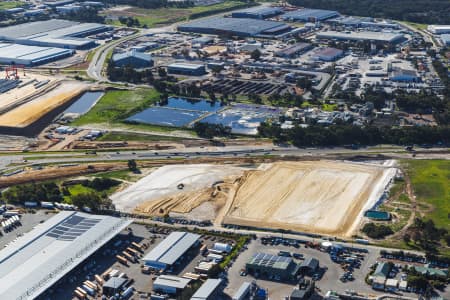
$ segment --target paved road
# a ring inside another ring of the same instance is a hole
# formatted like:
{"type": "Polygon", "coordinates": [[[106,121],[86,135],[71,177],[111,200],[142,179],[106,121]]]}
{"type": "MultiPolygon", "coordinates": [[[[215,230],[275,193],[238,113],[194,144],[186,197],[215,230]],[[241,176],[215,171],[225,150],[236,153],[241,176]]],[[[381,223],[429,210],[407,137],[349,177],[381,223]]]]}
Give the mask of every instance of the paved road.
{"type": "MultiPolygon", "coordinates": [[[[84,152],[50,153],[45,153],[5,154],[1,156],[0,163],[0,171],[5,172],[18,169],[16,168],[42,164],[55,163],[78,163],[95,162],[137,160],[146,160],[182,158],[208,158],[206,157],[231,158],[270,155],[282,157],[287,156],[312,157],[323,157],[341,155],[354,155],[383,154],[397,158],[411,158],[411,154],[404,151],[402,147],[394,146],[374,147],[370,147],[353,150],[339,147],[337,148],[305,148],[270,146],[259,146],[250,145],[246,146],[230,146],[218,147],[214,146],[202,147],[193,147],[175,150],[173,149],[157,151],[144,150],[138,151],[127,150],[125,151],[113,151],[99,152],[95,155],[87,155],[83,158],[84,152]]],[[[436,158],[450,159],[450,150],[446,148],[436,148],[432,149],[416,149],[419,151],[415,158],[421,159],[429,157],[436,158]]]]}

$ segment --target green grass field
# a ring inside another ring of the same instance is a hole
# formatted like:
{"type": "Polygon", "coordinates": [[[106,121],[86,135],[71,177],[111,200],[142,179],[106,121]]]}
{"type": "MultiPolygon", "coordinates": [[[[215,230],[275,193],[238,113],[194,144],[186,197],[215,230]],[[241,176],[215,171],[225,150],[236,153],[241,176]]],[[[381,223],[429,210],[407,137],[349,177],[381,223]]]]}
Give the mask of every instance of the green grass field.
{"type": "MultiPolygon", "coordinates": [[[[229,10],[239,7],[245,4],[244,2],[236,1],[227,1],[225,2],[208,6],[200,6],[189,8],[171,8],[147,9],[134,7],[123,11],[105,12],[104,15],[119,16],[129,16],[138,19],[141,25],[146,25],[149,27],[155,27],[170,24],[177,22],[189,20],[191,15],[210,11],[212,15],[214,11],[229,10]]],[[[114,20],[111,24],[118,26],[122,25],[118,20],[114,20]]]]}
{"type": "Polygon", "coordinates": [[[19,1],[10,1],[8,2],[4,1],[0,1],[0,11],[3,10],[19,7],[23,6],[24,4],[23,2],[19,1]]]}
{"type": "Polygon", "coordinates": [[[418,202],[423,202],[431,205],[433,209],[425,214],[425,218],[430,218],[435,222],[436,226],[450,230],[450,160],[411,160],[403,162],[411,179],[412,186],[418,202]]]}
{"type": "Polygon", "coordinates": [[[413,27],[420,30],[424,30],[427,29],[428,25],[429,24],[412,23],[414,22],[403,21],[404,23],[413,27]]]}
{"type": "Polygon", "coordinates": [[[89,112],[73,122],[73,125],[77,126],[86,124],[105,123],[116,123],[122,121],[134,113],[143,110],[156,102],[159,98],[159,93],[153,89],[139,89],[137,90],[121,90],[107,91],[103,97],[98,102],[89,112]]]}

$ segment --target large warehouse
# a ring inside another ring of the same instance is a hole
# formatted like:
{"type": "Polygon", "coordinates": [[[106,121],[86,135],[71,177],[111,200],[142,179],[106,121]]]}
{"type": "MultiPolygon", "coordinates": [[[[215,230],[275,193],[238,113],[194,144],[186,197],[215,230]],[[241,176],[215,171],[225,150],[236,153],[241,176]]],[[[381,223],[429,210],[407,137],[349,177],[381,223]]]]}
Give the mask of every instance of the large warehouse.
{"type": "Polygon", "coordinates": [[[317,33],[316,38],[319,39],[333,40],[356,41],[370,41],[394,44],[400,42],[405,39],[404,35],[397,33],[375,32],[366,31],[356,32],[346,32],[329,31],[325,32],[317,33]]]}
{"type": "Polygon", "coordinates": [[[316,9],[300,9],[298,10],[292,11],[282,15],[283,20],[289,21],[312,22],[322,21],[325,20],[339,16],[339,12],[335,11],[316,9]]]}
{"type": "Polygon", "coordinates": [[[106,31],[111,29],[111,27],[102,24],[90,23],[81,23],[64,20],[52,19],[52,20],[27,23],[3,28],[0,29],[0,40],[26,45],[36,46],[64,48],[73,49],[86,49],[95,46],[95,41],[84,37],[94,34],[106,31]]]}
{"type": "Polygon", "coordinates": [[[450,25],[430,25],[427,27],[428,31],[429,31],[434,34],[441,34],[450,33],[450,25]]]}
{"type": "Polygon", "coordinates": [[[152,267],[156,269],[161,269],[163,270],[173,265],[182,258],[185,253],[197,244],[200,237],[198,234],[189,233],[185,232],[173,232],[161,242],[149,253],[142,259],[145,265],[152,267]]]}
{"type": "Polygon", "coordinates": [[[279,7],[271,7],[257,6],[259,7],[254,7],[236,11],[232,13],[232,17],[235,18],[243,18],[262,19],[269,18],[278,15],[282,13],[284,11],[279,7]]]}
{"type": "Polygon", "coordinates": [[[43,223],[38,225],[30,232],[19,238],[0,251],[0,299],[34,299],[50,287],[129,225],[133,221],[107,216],[93,215],[71,211],[65,211],[59,213],[43,223]]]}
{"type": "Polygon", "coordinates": [[[70,56],[74,54],[74,50],[50,47],[45,47],[31,46],[15,44],[4,43],[0,43],[0,64],[12,64],[30,66],[34,66],[43,64],[70,56]]]}
{"type": "Polygon", "coordinates": [[[235,18],[213,17],[214,18],[203,19],[194,21],[178,26],[178,31],[207,34],[224,35],[231,35],[243,37],[255,37],[259,36],[268,37],[275,37],[278,35],[291,31],[291,26],[281,22],[269,21],[246,18],[235,18]]]}

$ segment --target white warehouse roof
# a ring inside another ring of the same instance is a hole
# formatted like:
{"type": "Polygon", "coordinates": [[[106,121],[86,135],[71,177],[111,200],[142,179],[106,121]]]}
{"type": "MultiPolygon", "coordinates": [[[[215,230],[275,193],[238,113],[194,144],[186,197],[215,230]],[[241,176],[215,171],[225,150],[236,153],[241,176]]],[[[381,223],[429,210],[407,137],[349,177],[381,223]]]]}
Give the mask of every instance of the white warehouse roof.
{"type": "Polygon", "coordinates": [[[0,64],[11,64],[11,63],[27,65],[35,65],[60,58],[72,55],[74,51],[70,49],[66,49],[50,47],[45,47],[22,45],[18,44],[0,43],[0,64]]]}
{"type": "Polygon", "coordinates": [[[369,31],[353,32],[345,32],[329,31],[317,33],[316,37],[320,39],[330,39],[353,40],[368,40],[386,42],[392,43],[404,38],[403,34],[396,33],[382,32],[373,32],[369,31]]]}
{"type": "Polygon", "coordinates": [[[208,299],[215,291],[221,283],[223,281],[220,279],[207,279],[191,298],[190,300],[208,300],[208,299]]]}
{"type": "Polygon", "coordinates": [[[172,265],[190,248],[197,242],[201,235],[191,233],[183,232],[173,232],[161,242],[149,253],[143,258],[143,261],[150,262],[156,262],[168,265],[172,265]]]}
{"type": "Polygon", "coordinates": [[[19,238],[0,251],[0,299],[14,300],[33,299],[42,293],[116,235],[133,221],[107,216],[93,215],[71,211],[64,211],[54,216],[45,222],[36,226],[32,231],[19,238]]]}
{"type": "Polygon", "coordinates": [[[188,285],[191,280],[191,279],[176,276],[168,275],[159,275],[161,276],[157,277],[153,284],[155,286],[161,286],[172,287],[178,289],[183,289],[188,285]]]}

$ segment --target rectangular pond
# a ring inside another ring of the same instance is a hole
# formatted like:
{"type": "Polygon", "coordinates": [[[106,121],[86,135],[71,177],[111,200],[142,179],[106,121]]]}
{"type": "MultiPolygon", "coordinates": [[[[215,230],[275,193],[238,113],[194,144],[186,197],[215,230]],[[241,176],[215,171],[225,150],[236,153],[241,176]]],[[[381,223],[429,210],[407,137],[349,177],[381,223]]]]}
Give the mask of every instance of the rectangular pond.
{"type": "Polygon", "coordinates": [[[63,114],[71,114],[82,115],[88,112],[104,94],[103,92],[86,92],[78,99],[63,112],[63,114]]]}

